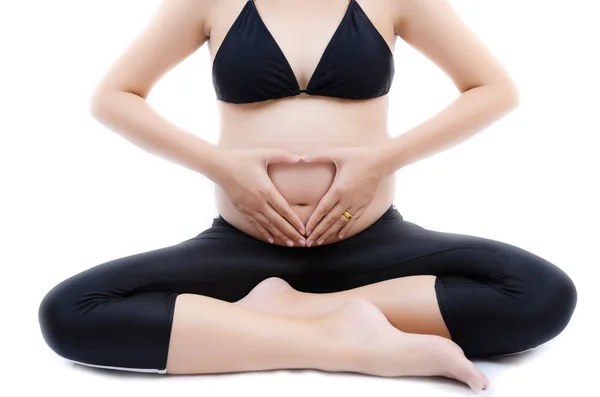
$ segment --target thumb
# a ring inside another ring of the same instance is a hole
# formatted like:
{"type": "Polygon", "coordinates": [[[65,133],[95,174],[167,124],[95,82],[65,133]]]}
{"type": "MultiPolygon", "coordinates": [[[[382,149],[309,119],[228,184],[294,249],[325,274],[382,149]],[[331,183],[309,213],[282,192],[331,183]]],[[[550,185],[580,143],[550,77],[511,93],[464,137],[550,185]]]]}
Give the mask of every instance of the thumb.
{"type": "Polygon", "coordinates": [[[296,163],[300,161],[300,156],[285,150],[269,150],[265,152],[265,159],[267,164],[278,163],[296,163]]]}

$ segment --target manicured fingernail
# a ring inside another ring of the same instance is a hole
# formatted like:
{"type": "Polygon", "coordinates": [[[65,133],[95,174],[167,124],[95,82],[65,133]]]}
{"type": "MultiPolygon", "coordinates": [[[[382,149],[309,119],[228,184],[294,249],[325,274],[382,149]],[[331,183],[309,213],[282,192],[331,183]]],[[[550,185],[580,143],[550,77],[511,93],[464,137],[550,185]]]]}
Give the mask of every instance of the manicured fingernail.
{"type": "Polygon", "coordinates": [[[312,241],[307,241],[307,247],[311,247],[313,243],[312,241]]]}
{"type": "Polygon", "coordinates": [[[306,241],[304,239],[300,239],[298,240],[300,245],[303,246],[307,245],[306,244],[306,241]]]}
{"type": "Polygon", "coordinates": [[[309,236],[311,232],[310,228],[309,230],[308,228],[306,231],[306,236],[309,236]]]}
{"type": "Polygon", "coordinates": [[[323,239],[322,239],[318,241],[318,245],[322,245],[324,241],[323,239]]]}
{"type": "Polygon", "coordinates": [[[291,240],[289,240],[288,239],[287,244],[289,247],[293,247],[294,245],[293,241],[291,240]]]}
{"type": "Polygon", "coordinates": [[[274,239],[270,237],[269,236],[268,240],[271,244],[274,243],[274,239]]]}
{"type": "Polygon", "coordinates": [[[345,236],[344,235],[342,232],[339,236],[339,239],[341,239],[345,236]]]}

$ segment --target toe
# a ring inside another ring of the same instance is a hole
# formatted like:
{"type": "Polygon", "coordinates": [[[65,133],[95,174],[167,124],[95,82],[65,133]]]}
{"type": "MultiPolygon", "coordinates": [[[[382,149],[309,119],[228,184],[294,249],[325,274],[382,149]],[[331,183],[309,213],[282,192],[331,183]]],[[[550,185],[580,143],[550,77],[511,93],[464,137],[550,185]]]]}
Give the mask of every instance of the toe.
{"type": "Polygon", "coordinates": [[[486,378],[473,363],[465,359],[466,362],[462,363],[462,365],[458,366],[456,371],[454,375],[459,380],[467,384],[472,390],[477,391],[484,389],[486,382],[486,378]]]}
{"type": "Polygon", "coordinates": [[[483,389],[486,390],[488,389],[490,382],[488,377],[483,374],[484,378],[484,384],[483,389]]]}

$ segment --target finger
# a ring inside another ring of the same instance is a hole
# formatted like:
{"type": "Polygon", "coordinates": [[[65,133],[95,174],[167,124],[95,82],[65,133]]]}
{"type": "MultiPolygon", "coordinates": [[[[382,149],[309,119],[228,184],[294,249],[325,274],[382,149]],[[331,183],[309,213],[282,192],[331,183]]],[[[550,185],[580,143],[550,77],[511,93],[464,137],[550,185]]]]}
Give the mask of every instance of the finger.
{"type": "Polygon", "coordinates": [[[257,219],[251,215],[245,214],[245,216],[248,221],[255,229],[259,231],[262,236],[271,243],[274,243],[274,236],[270,233],[269,233],[265,227],[263,227],[257,219]]]}
{"type": "MultiPolygon", "coordinates": [[[[343,215],[343,210],[342,213],[334,223],[324,232],[322,234],[316,242],[320,245],[331,237],[337,234],[340,230],[346,226],[353,220],[354,216],[350,219],[343,215]]],[[[346,210],[352,215],[355,211],[353,207],[346,210]]]]}
{"type": "Polygon", "coordinates": [[[266,161],[267,165],[274,163],[296,163],[300,161],[301,157],[295,154],[285,150],[269,150],[265,152],[266,161]]]}
{"type": "MultiPolygon", "coordinates": [[[[289,245],[290,239],[279,229],[275,223],[262,213],[259,213],[255,215],[256,220],[266,229],[278,240],[289,245]]],[[[293,247],[293,240],[292,242],[291,241],[293,247]]]]}
{"type": "Polygon", "coordinates": [[[345,205],[340,202],[338,202],[323,218],[317,225],[310,235],[308,239],[308,243],[309,247],[313,244],[322,240],[321,235],[333,225],[338,220],[340,216],[345,210],[345,205]]]}
{"type": "Polygon", "coordinates": [[[310,236],[313,232],[314,227],[321,222],[324,216],[331,211],[331,209],[339,202],[338,196],[334,188],[330,188],[330,189],[321,200],[311,215],[306,225],[306,235],[310,236]]]}
{"type": "Polygon", "coordinates": [[[305,228],[303,223],[297,214],[292,210],[290,206],[285,199],[275,187],[273,187],[273,190],[268,200],[268,204],[278,213],[290,223],[293,228],[302,236],[305,232],[305,228]]]}
{"type": "Polygon", "coordinates": [[[352,218],[346,224],[339,232],[337,237],[341,240],[352,228],[355,224],[357,220],[361,216],[364,211],[364,208],[362,208],[358,210],[351,209],[349,210],[345,210],[348,211],[351,215],[352,213],[352,218]]]}
{"type": "Polygon", "coordinates": [[[294,246],[294,241],[303,246],[306,244],[304,237],[284,218],[272,207],[268,206],[262,214],[282,233],[282,240],[289,246],[294,246]]]}
{"type": "Polygon", "coordinates": [[[342,213],[332,226],[331,226],[324,232],[322,234],[318,241],[324,242],[337,233],[338,233],[344,228],[348,226],[348,224],[355,222],[355,218],[356,218],[353,214],[357,213],[357,207],[351,207],[344,210],[353,215],[349,218],[343,215],[344,211],[342,213]]]}

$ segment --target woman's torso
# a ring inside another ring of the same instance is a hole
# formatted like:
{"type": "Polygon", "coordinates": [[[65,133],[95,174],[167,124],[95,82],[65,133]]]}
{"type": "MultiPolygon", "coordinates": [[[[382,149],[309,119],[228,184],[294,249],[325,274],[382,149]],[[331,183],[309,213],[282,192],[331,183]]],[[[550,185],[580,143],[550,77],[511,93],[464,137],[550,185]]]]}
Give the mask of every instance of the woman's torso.
{"type": "MultiPolygon", "coordinates": [[[[283,148],[298,154],[308,154],[330,148],[349,146],[365,146],[389,139],[387,124],[388,114],[388,96],[383,96],[366,100],[352,100],[302,95],[256,103],[238,104],[219,102],[220,116],[220,146],[231,148],[283,148]]],[[[323,53],[348,6],[348,0],[311,0],[307,1],[289,0],[255,0],[255,5],[264,23],[281,49],[294,72],[300,88],[306,87],[323,53]]],[[[269,166],[268,173],[275,186],[305,224],[333,181],[335,174],[335,164],[274,164],[269,166]]],[[[209,47],[213,59],[230,27],[247,0],[219,1],[209,23],[210,38],[209,47]]],[[[387,210],[393,201],[395,190],[394,176],[390,175],[383,181],[372,202],[345,238],[350,237],[369,226],[387,210]]],[[[394,27],[384,3],[373,0],[358,0],[360,5],[391,50],[395,42],[394,27]]],[[[258,239],[265,240],[234,206],[225,193],[217,185],[216,190],[217,211],[233,226],[258,239]]],[[[326,243],[336,242],[338,238],[330,238],[326,243]]]]}

